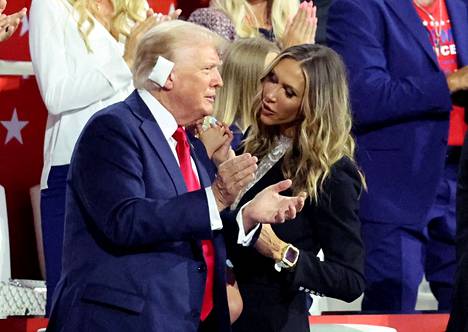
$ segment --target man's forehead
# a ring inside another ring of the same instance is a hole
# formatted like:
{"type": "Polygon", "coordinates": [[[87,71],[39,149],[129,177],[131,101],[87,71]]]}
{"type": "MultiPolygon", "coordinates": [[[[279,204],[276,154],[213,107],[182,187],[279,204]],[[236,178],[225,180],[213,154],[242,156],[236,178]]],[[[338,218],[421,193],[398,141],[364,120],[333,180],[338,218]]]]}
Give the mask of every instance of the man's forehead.
{"type": "Polygon", "coordinates": [[[221,65],[220,55],[217,49],[213,45],[208,44],[204,45],[194,45],[183,47],[178,48],[175,55],[175,61],[176,65],[181,64],[187,63],[198,64],[213,63],[217,65],[221,65]]]}

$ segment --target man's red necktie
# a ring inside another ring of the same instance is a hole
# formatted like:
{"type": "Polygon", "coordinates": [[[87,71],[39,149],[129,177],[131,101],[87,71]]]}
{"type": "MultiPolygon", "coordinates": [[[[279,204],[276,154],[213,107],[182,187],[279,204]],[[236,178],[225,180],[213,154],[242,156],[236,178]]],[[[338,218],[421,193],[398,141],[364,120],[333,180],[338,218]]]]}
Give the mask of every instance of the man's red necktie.
{"type": "MultiPolygon", "coordinates": [[[[188,191],[200,190],[200,185],[192,167],[190,152],[190,148],[185,131],[180,125],[172,136],[177,141],[176,150],[179,161],[180,168],[186,184],[188,191]]],[[[202,249],[204,258],[207,268],[207,275],[206,284],[201,313],[201,321],[205,320],[213,308],[213,293],[214,271],[214,247],[211,240],[202,240],[202,249]]]]}

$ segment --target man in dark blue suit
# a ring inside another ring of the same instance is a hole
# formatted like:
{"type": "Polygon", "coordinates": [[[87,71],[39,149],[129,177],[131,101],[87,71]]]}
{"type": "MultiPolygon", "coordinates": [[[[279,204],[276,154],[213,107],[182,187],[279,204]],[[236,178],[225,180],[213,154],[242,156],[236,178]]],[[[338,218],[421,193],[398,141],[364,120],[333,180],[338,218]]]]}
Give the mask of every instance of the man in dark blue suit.
{"type": "MultiPolygon", "coordinates": [[[[226,257],[219,211],[230,205],[241,189],[251,180],[256,167],[256,158],[247,154],[235,157],[219,165],[216,180],[209,177],[210,162],[200,141],[185,133],[183,126],[212,113],[216,89],[223,84],[219,74],[218,37],[206,29],[186,22],[174,21],[163,23],[146,33],[138,47],[134,68],[134,82],[137,90],[123,102],[115,104],[96,114],[85,127],[73,154],[68,180],[62,278],[55,293],[48,331],[123,331],[191,331],[230,331],[230,326],[226,292],[225,263],[226,257]]],[[[244,207],[238,218],[238,243],[248,245],[259,222],[282,222],[295,216],[296,210],[303,207],[304,197],[285,197],[277,194],[291,185],[291,181],[284,181],[268,188],[244,207]]],[[[230,142],[227,138],[217,153],[226,153],[230,142]]]]}
{"type": "Polygon", "coordinates": [[[456,167],[464,130],[463,109],[453,107],[451,97],[468,89],[468,4],[462,0],[334,0],[329,11],[327,34],[328,44],[342,56],[348,68],[358,148],[357,158],[367,178],[368,192],[362,195],[360,212],[363,236],[366,248],[366,278],[368,283],[363,302],[363,310],[409,312],[415,309],[418,287],[424,272],[439,303],[439,309],[449,309],[455,262],[454,238],[455,228],[455,197],[456,167]],[[450,114],[450,135],[448,136],[450,114]]]}

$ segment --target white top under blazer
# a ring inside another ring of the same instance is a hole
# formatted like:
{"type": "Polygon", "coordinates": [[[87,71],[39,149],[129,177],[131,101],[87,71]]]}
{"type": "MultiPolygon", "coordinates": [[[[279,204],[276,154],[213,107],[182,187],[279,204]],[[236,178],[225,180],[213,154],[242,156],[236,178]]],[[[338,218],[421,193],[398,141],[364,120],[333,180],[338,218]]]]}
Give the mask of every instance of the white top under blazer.
{"type": "Polygon", "coordinates": [[[121,101],[127,97],[133,89],[132,74],[123,58],[124,45],[116,41],[106,29],[97,21],[87,40],[93,52],[89,52],[77,28],[77,20],[79,16],[67,0],[33,0],[30,10],[30,51],[34,70],[42,97],[48,110],[48,115],[44,146],[44,166],[41,178],[41,189],[47,188],[47,179],[52,166],[69,165],[75,144],[84,126],[93,114],[111,104],[121,101]]]}

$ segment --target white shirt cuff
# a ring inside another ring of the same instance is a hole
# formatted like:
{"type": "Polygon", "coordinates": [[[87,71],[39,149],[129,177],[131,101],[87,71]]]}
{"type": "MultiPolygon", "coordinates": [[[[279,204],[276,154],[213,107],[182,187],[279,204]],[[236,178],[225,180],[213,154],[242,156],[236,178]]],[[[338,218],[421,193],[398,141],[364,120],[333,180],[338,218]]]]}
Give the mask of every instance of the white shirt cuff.
{"type": "Polygon", "coordinates": [[[219,230],[223,228],[222,220],[220,215],[218,209],[214,195],[210,186],[205,189],[207,197],[211,227],[212,230],[219,230]]]}
{"type": "Polygon", "coordinates": [[[247,234],[245,234],[245,229],[244,231],[242,212],[244,208],[248,203],[248,202],[242,206],[238,213],[236,217],[236,220],[238,224],[239,230],[237,242],[239,244],[246,247],[249,246],[255,233],[258,229],[260,227],[260,223],[259,223],[247,234]]]}

